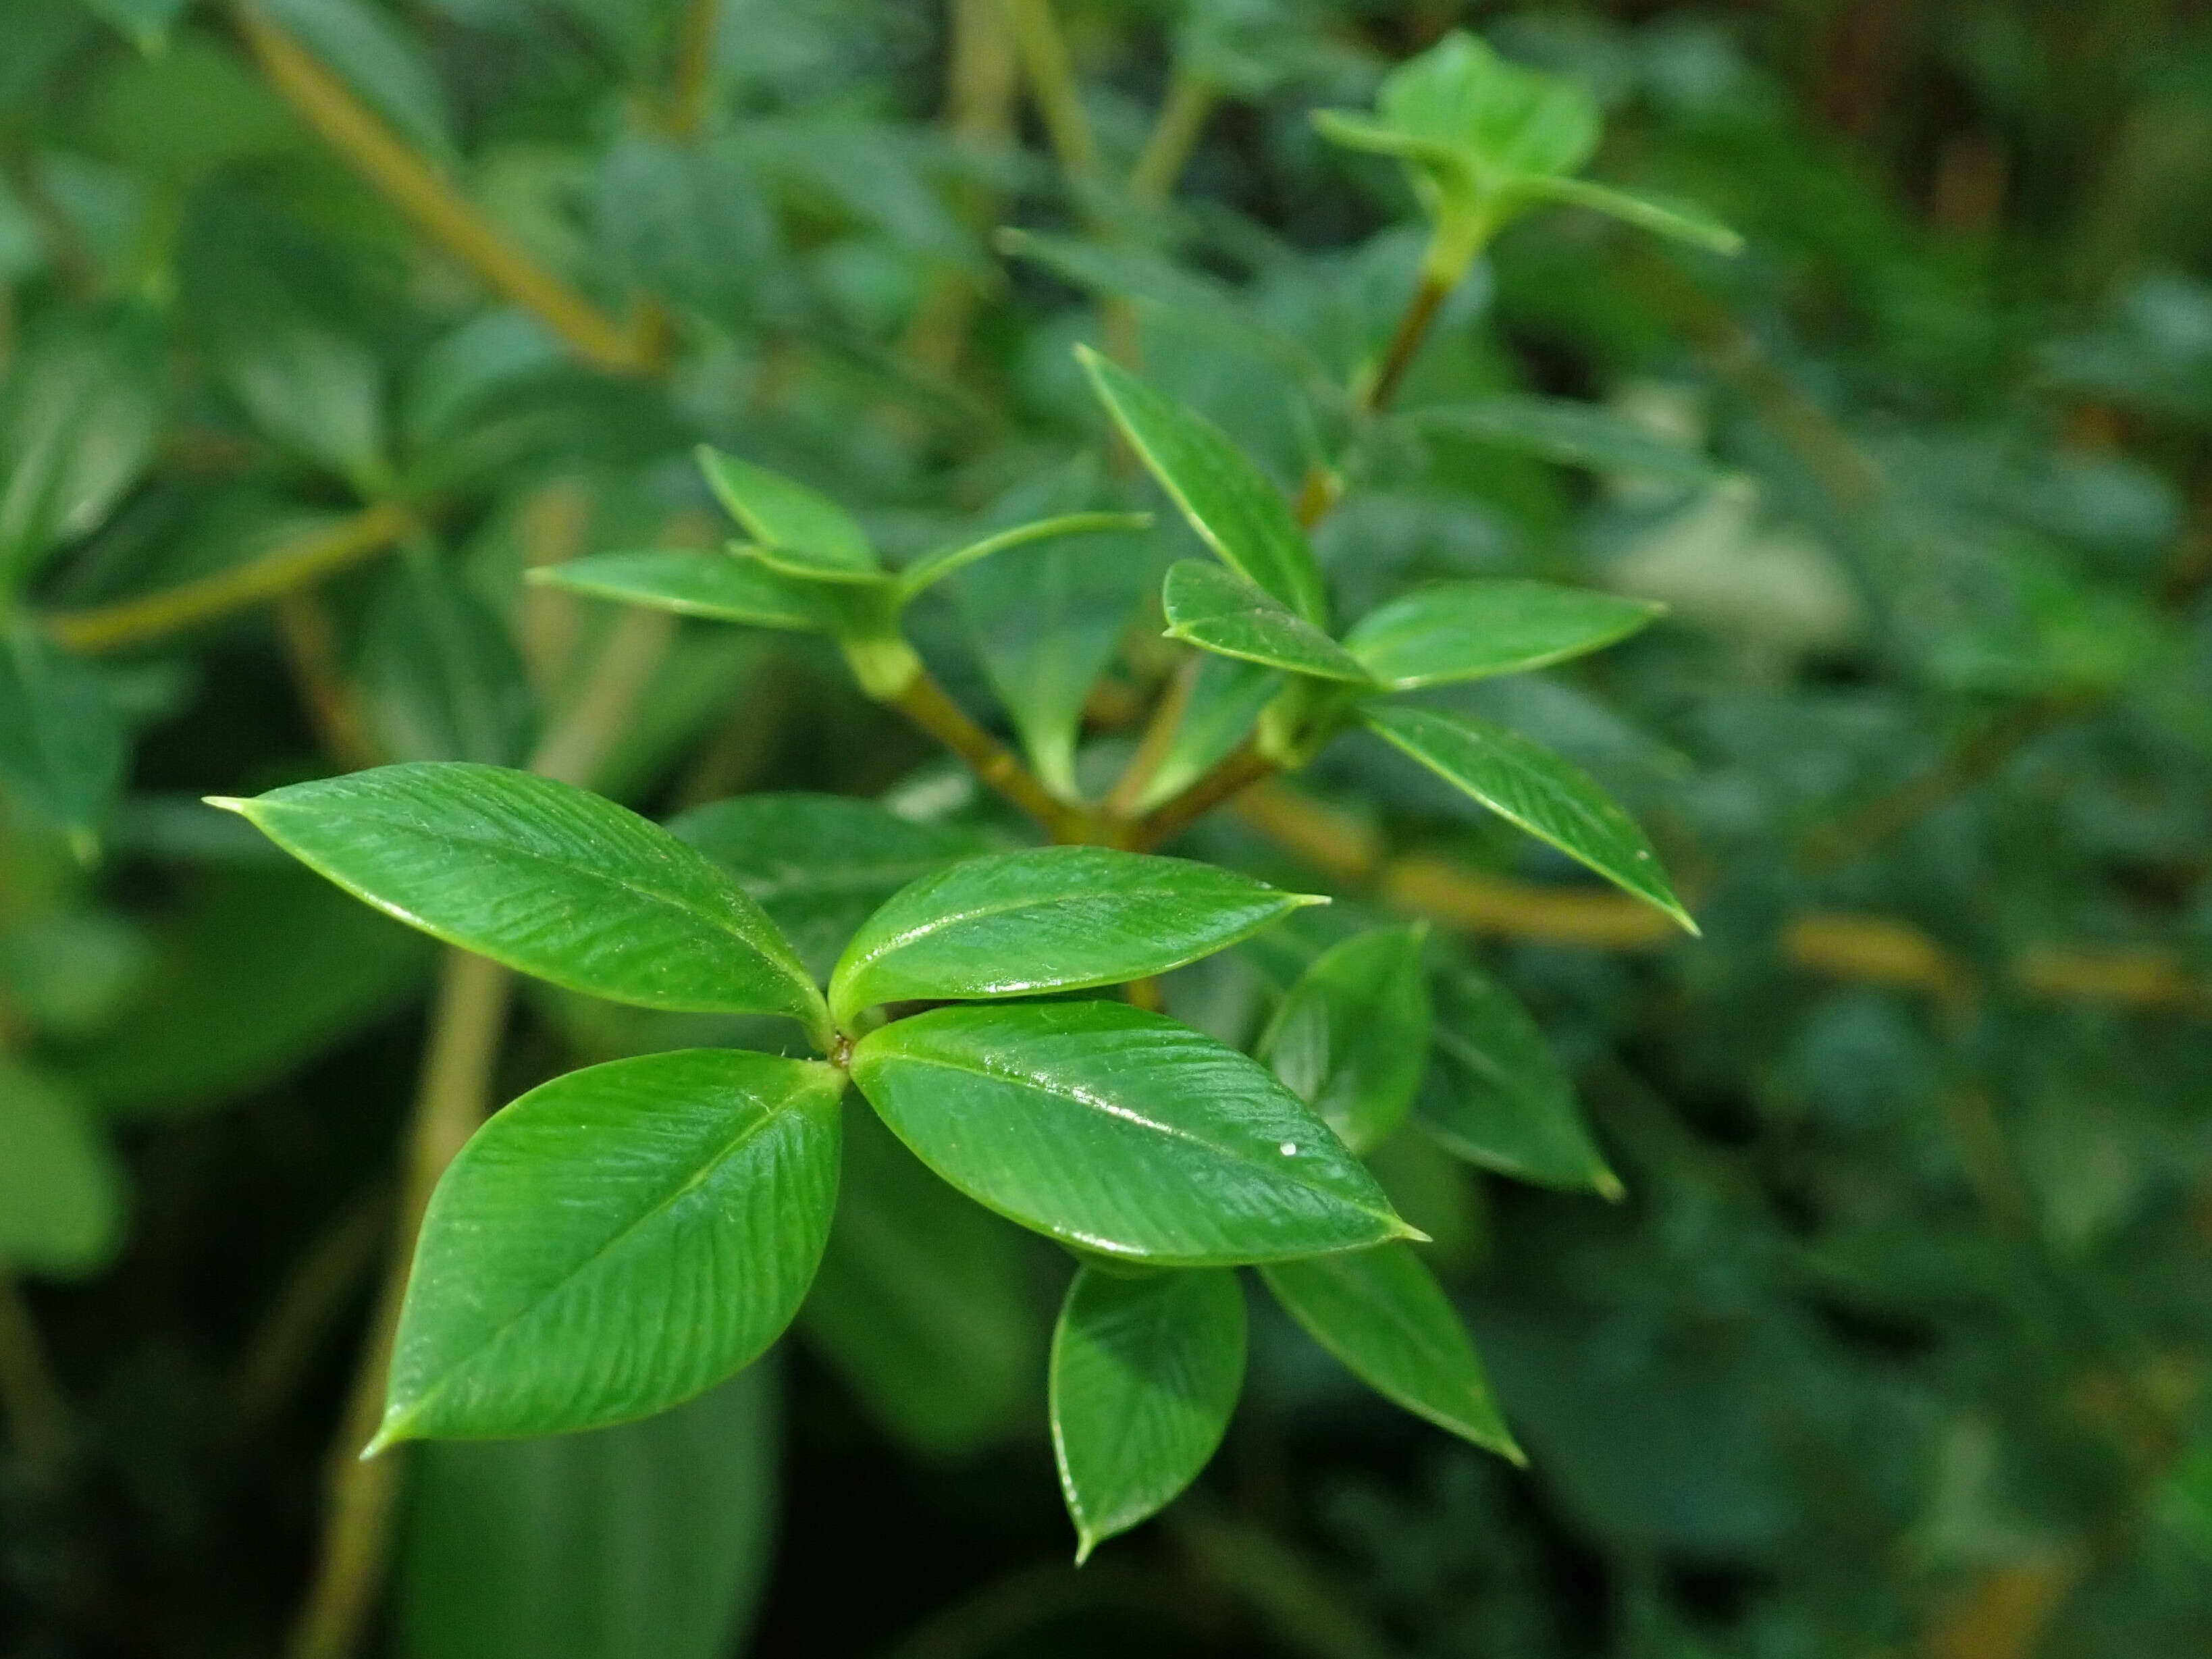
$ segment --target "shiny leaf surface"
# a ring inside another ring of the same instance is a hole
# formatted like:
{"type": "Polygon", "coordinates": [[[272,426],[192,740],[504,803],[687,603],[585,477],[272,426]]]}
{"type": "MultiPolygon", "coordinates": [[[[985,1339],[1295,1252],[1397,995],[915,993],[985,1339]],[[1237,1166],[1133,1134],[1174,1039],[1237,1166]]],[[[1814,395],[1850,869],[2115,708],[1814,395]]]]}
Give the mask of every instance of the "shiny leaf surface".
{"type": "Polygon", "coordinates": [[[1247,1345],[1243,1294],[1233,1273],[1223,1270],[1134,1272],[1085,1266],[1078,1272],[1061,1309],[1052,1346],[1049,1393],[1053,1441],[1063,1495],[1077,1530],[1079,1565],[1103,1540],[1133,1528],[1164,1507],[1200,1473],[1220,1443],[1242,1387],[1247,1345]]]}
{"type": "Polygon", "coordinates": [[[1356,1152],[1366,1152],[1387,1137],[1413,1108],[1426,1069],[1432,1016],[1422,957],[1425,927],[1374,931],[1341,941],[1318,957],[1287,993],[1262,1042],[1260,1058],[1356,1152]]]}
{"type": "Polygon", "coordinates": [[[1519,1462],[1524,1462],[1498,1409],[1474,1346],[1443,1289],[1411,1248],[1393,1243],[1378,1248],[1273,1265],[1261,1270],[1272,1292],[1309,1334],[1386,1399],[1473,1443],[1519,1462]]]}
{"type": "Polygon", "coordinates": [[[713,620],[784,630],[827,632],[834,626],[834,614],[815,586],[768,568],[762,562],[726,553],[654,550],[596,555],[530,571],[531,581],[589,596],[713,620]]]}
{"type": "Polygon", "coordinates": [[[791,1322],[812,1277],[830,1227],[838,1183],[842,1077],[829,1066],[732,1050],[698,1048],[618,1060],[572,1073],[533,1090],[494,1116],[455,1158],[439,1183],[424,1219],[394,1350],[386,1413],[374,1445],[412,1438],[480,1438],[561,1432],[635,1419],[692,1397],[751,1362],[791,1322]]]}
{"type": "Polygon", "coordinates": [[[1364,685],[1371,679],[1360,660],[1317,628],[1280,606],[1271,597],[1217,565],[1186,559],[1171,567],[1166,575],[1163,597],[1170,637],[1183,640],[1216,653],[1285,671],[1364,685]]]}
{"type": "Polygon", "coordinates": [[[697,453],[700,465],[717,498],[761,547],[778,551],[805,573],[824,580],[873,580],[882,574],[879,559],[864,531],[841,506],[805,484],[702,446],[697,453]]]}
{"type": "Polygon", "coordinates": [[[1520,827],[1668,915],[1694,935],[1697,927],[1677,898],[1650,843],[1632,818],[1589,777],[1569,762],[1505,728],[1455,714],[1412,707],[1370,707],[1362,717],[1371,730],[1447,781],[1520,827]]]}
{"type": "Polygon", "coordinates": [[[1043,848],[970,860],[912,882],[868,917],[848,945],[830,979],[831,1006],[841,1022],[870,1006],[898,1000],[1009,997],[1115,984],[1163,973],[1233,945],[1296,909],[1325,899],[1282,891],[1243,874],[1195,862],[1096,847],[1043,848]]]}
{"type": "Polygon", "coordinates": [[[1376,681],[1395,690],[1536,669],[1601,648],[1644,628],[1662,612],[1656,604],[1526,580],[1455,581],[1418,589],[1370,611],[1347,635],[1343,647],[1376,681]]]}
{"type": "Polygon", "coordinates": [[[588,792],[519,772],[468,763],[410,763],[282,788],[250,800],[216,802],[242,814],[288,852],[362,899],[434,936],[578,991],[640,1006],[679,1010],[786,1013],[819,1024],[820,994],[769,918],[704,856],[634,813],[588,792]]]}
{"type": "Polygon", "coordinates": [[[855,1045],[852,1077],[886,1122],[927,1164],[969,1196],[1034,1230],[1103,1254],[1162,1265],[1229,1265],[1349,1249],[1410,1233],[1364,1168],[1296,1097],[1255,1061],[1176,1022],[1115,1002],[1079,1002],[938,1009],[881,1027],[855,1045]]]}

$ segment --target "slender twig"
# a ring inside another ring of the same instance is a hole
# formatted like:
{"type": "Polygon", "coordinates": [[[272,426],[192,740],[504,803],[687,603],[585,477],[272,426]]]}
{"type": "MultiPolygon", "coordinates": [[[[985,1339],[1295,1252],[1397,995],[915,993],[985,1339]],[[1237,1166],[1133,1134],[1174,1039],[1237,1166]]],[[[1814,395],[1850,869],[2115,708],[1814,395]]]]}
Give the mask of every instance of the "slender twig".
{"type": "Polygon", "coordinates": [[[350,1659],[382,1591],[401,1468],[393,1455],[363,1462],[358,1455],[381,1419],[390,1357],[410,1267],[413,1240],[439,1176],[483,1116],[512,993],[511,971],[487,959],[455,949],[446,951],[433,1011],[422,1079],[406,1135],[407,1156],[393,1249],[368,1336],[331,1452],[320,1554],[315,1577],[290,1637],[290,1659],[350,1659]]]}
{"type": "Polygon", "coordinates": [[[1095,827],[1085,810],[1054,794],[1002,743],[975,722],[926,670],[915,674],[890,703],[961,758],[978,779],[1032,817],[1058,841],[1089,840],[1095,827]]]}
{"type": "Polygon", "coordinates": [[[1139,849],[1152,848],[1173,839],[1204,815],[1278,770],[1278,763],[1252,744],[1247,743],[1167,802],[1137,820],[1127,831],[1126,844],[1139,849]]]}
{"type": "Polygon", "coordinates": [[[1170,750],[1194,695],[1204,659],[1192,651],[1179,663],[1152,711],[1136,749],[1101,806],[1108,817],[1126,818],[1133,816],[1146,790],[1170,750]]]}
{"type": "Polygon", "coordinates": [[[33,1314],[14,1277],[0,1268],[0,1415],[29,1468],[42,1480],[51,1480],[67,1466],[75,1441],[71,1412],[66,1395],[52,1367],[33,1314]]]}
{"type": "Polygon", "coordinates": [[[317,583],[354,563],[383,551],[418,525],[413,512],[395,501],[375,505],[349,519],[289,541],[262,557],[145,597],[94,609],[51,614],[43,618],[45,627],[60,643],[88,654],[125,649],[159,639],[226,614],[317,583]]]}
{"type": "Polygon", "coordinates": [[[687,0],[679,27],[670,101],[668,124],[671,135],[680,142],[694,139],[704,130],[714,88],[714,53],[722,12],[722,0],[687,0]]]}
{"type": "Polygon", "coordinates": [[[1033,97],[1049,139],[1065,172],[1078,184],[1096,179],[1100,171],[1099,155],[1066,42],[1048,0],[1005,0],[1033,97]]]}
{"type": "Polygon", "coordinates": [[[1409,301],[1384,352],[1375,379],[1364,391],[1358,402],[1364,413],[1381,413],[1392,403],[1428,334],[1450,288],[1425,272],[1409,301]]]}
{"type": "MultiPolygon", "coordinates": [[[[358,1455],[380,1419],[392,1349],[422,1215],[440,1176],[483,1116],[514,985],[510,970],[469,953],[452,950],[444,959],[427,1043],[422,1081],[406,1134],[403,1185],[386,1276],[330,1457],[330,1476],[316,1574],[295,1626],[289,1651],[292,1659],[351,1659],[384,1587],[403,1448],[364,1462],[358,1455]]],[[[669,638],[670,618],[634,611],[615,624],[585,685],[532,757],[532,770],[574,783],[588,782],[654,670],[669,638]]]]}
{"type": "Polygon", "coordinates": [[[639,340],[509,240],[433,165],[404,142],[332,72],[250,3],[239,3],[232,10],[239,28],[265,76],[300,117],[394,208],[492,289],[537,316],[580,357],[596,367],[617,374],[650,374],[663,365],[641,353],[639,340]]]}
{"type": "Polygon", "coordinates": [[[382,758],[380,749],[340,664],[336,629],[328,606],[316,590],[303,588],[278,596],[273,609],[277,634],[303,704],[324,750],[345,770],[373,767],[382,758]]]}
{"type": "Polygon", "coordinates": [[[1202,136],[1206,124],[1219,100],[1218,89],[1206,79],[1180,64],[1172,72],[1164,102],[1128,178],[1129,194],[1139,203],[1156,204],[1166,201],[1202,136]]]}

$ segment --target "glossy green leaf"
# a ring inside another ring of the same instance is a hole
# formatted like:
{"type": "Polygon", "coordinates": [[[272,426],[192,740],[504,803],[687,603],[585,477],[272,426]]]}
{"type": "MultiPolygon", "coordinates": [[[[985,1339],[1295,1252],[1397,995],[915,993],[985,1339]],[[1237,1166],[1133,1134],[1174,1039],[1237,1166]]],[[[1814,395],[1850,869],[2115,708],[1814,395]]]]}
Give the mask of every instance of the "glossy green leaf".
{"type": "Polygon", "coordinates": [[[244,815],[284,849],[358,896],[423,932],[565,987],[617,1001],[675,1011],[785,1013],[822,1027],[822,999],[791,948],[763,912],[704,856],[634,813],[586,791],[523,773],[470,763],[404,763],[278,789],[251,800],[214,802],[244,815]]]}
{"type": "Polygon", "coordinates": [[[1741,235],[1697,206],[1577,179],[1561,178],[1546,180],[1532,188],[1534,193],[1562,204],[1585,207],[1644,229],[1718,253],[1732,256],[1741,252],[1744,243],[1741,235]]]}
{"type": "Polygon", "coordinates": [[[1164,1508],[1201,1472],[1219,1445],[1242,1389],[1246,1356],[1246,1317],[1243,1291],[1233,1273],[1220,1269],[1135,1272],[1086,1266],[1077,1273],[1062,1307],[1052,1346],[1049,1395],[1053,1441],[1063,1496],[1077,1530],[1079,1565],[1105,1540],[1136,1526],[1164,1508]]]}
{"type": "Polygon", "coordinates": [[[1202,659],[1182,721],[1136,805],[1142,811],[1171,799],[1237,749],[1250,734],[1261,714],[1285,684],[1279,673],[1246,661],[1209,654],[1202,659]]]}
{"type": "Polygon", "coordinates": [[[1315,557],[1282,492],[1212,422],[1167,398],[1141,380],[1085,347],[1078,352],[1098,397],[1124,435],[1207,546],[1229,566],[1317,628],[1327,623],[1327,591],[1315,557]]]}
{"type": "Polygon", "coordinates": [[[896,589],[903,603],[951,574],[1002,551],[1066,536],[1108,532],[1135,532],[1147,529],[1153,523],[1151,514],[1092,512],[1067,514],[1008,528],[972,542],[942,550],[921,557],[899,573],[896,589]]]}
{"type": "Polygon", "coordinates": [[[1607,593],[1528,580],[1495,580],[1449,582],[1417,589],[1370,612],[1346,636],[1344,647],[1377,681],[1394,690],[1532,670],[1594,651],[1640,630],[1662,613],[1662,606],[1607,593]]]}
{"type": "Polygon", "coordinates": [[[1166,972],[1231,945],[1320,897],[1286,892],[1239,873],[1195,862],[1099,848],[1067,845],[971,859],[908,884],[868,918],[847,945],[830,979],[831,1007],[842,1023],[871,1006],[900,1000],[1009,997],[1120,983],[1166,972]]]}
{"type": "Polygon", "coordinates": [[[927,1457],[951,1459],[969,1455],[1027,1423],[1047,1334],[1047,1322],[1031,1291],[1033,1239],[954,1190],[922,1164],[863,1106],[847,1117],[844,1170],[836,1219],[819,1271],[799,1318],[801,1332],[836,1369],[863,1407],[892,1436],[927,1457]]]}
{"type": "Polygon", "coordinates": [[[530,581],[597,598],[722,622],[793,631],[828,632],[835,627],[836,615],[817,586],[770,569],[759,561],[727,553],[653,550],[596,555],[529,571],[530,581]]]}
{"type": "Polygon", "coordinates": [[[13,1059],[0,1054],[0,1268],[42,1276],[76,1277],[94,1271],[112,1257],[122,1233],[125,1184],[121,1166],[101,1130],[63,1087],[13,1059]]]}
{"type": "Polygon", "coordinates": [[[1304,1105],[1255,1061],[1176,1022],[1117,1002],[1076,1001],[1012,1006],[940,1008],[881,1027],[854,1047],[852,1077],[891,1129],[939,1175],[980,1202],[1034,1230],[1103,1254],[1160,1265],[1228,1265],[1348,1249],[1410,1234],[1363,1167],[1304,1105]]]}
{"type": "Polygon", "coordinates": [[[816,1269],[830,1224],[838,1182],[842,1076],[830,1066],[733,1050],[695,1048],[605,1063],[543,1084],[494,1116],[455,1158],[439,1183],[425,1216],[396,1340],[385,1415],[373,1447],[412,1438],[481,1438],[562,1432],[638,1419],[690,1398],[752,1362],[793,1319],[816,1269]]]}
{"type": "Polygon", "coordinates": [[[1398,419],[1417,431],[1456,436],[1561,465],[1652,478],[1686,489],[1711,484],[1721,475],[1712,460],[1697,450],[1668,441],[1605,409],[1579,400],[1522,394],[1501,394],[1470,402],[1437,404],[1407,412],[1398,419]]]}
{"type": "Polygon", "coordinates": [[[1278,605],[1273,599],[1216,564],[1186,559],[1173,565],[1167,573],[1163,592],[1169,637],[1183,640],[1216,653],[1288,672],[1364,685],[1372,682],[1359,660],[1319,629],[1278,605]]]}
{"type": "Polygon", "coordinates": [[[1262,1042],[1260,1058],[1357,1153],[1371,1150],[1397,1127],[1414,1104],[1426,1069],[1431,1018],[1423,957],[1425,927],[1372,931],[1340,942],[1317,958],[1287,993],[1262,1042]]]}
{"type": "Polygon", "coordinates": [[[411,1453],[395,1585],[397,1648],[403,1659],[724,1659],[734,1650],[765,1589],[777,1534],[781,1412],[774,1365],[763,1362],[696,1400],[647,1419],[582,1434],[518,1441],[427,1443],[411,1453]]]}
{"type": "Polygon", "coordinates": [[[61,827],[86,830],[100,817],[121,782],[125,760],[125,734],[103,672],[48,640],[27,619],[0,620],[0,788],[61,827]]]}
{"type": "Polygon", "coordinates": [[[468,761],[512,767],[524,763],[537,738],[538,723],[534,697],[519,652],[500,616],[450,568],[432,559],[408,557],[389,575],[385,593],[368,622],[358,676],[367,708],[386,753],[406,761],[468,761]]]}
{"type": "Polygon", "coordinates": [[[1439,975],[1434,983],[1434,1058],[1416,1110],[1420,1124],[1455,1153],[1470,1162],[1522,1181],[1571,1190],[1593,1190],[1611,1200],[1624,1190],[1590,1136],[1573,1088],[1534,1018],[1513,996],[1486,975],[1462,968],[1439,975]]]}
{"type": "Polygon", "coordinates": [[[1371,706],[1362,714],[1366,725],[1384,739],[1483,805],[1665,913],[1693,934],[1698,930],[1674,894],[1654,849],[1636,823],[1594,781],[1571,763],[1504,728],[1468,717],[1422,708],[1371,706]]]}
{"type": "Polygon", "coordinates": [[[1393,1402],[1462,1437],[1519,1462],[1526,1462],[1500,1415],[1473,1345],[1445,1292],[1412,1248],[1394,1243],[1378,1248],[1268,1266],[1261,1270],[1270,1289],[1303,1328],[1361,1379],[1393,1402]]]}
{"type": "Polygon", "coordinates": [[[670,823],[669,830],[726,870],[789,938],[809,971],[825,980],[845,945],[872,912],[908,883],[985,850],[981,839],[967,831],[909,821],[872,802],[846,797],[794,793],[766,793],[740,796],[696,808],[670,823]]]}
{"type": "Polygon", "coordinates": [[[699,464],[716,496],[776,565],[788,573],[824,580],[871,582],[883,578],[880,562],[869,538],[849,514],[823,495],[796,481],[702,446],[697,453],[699,464]]]}

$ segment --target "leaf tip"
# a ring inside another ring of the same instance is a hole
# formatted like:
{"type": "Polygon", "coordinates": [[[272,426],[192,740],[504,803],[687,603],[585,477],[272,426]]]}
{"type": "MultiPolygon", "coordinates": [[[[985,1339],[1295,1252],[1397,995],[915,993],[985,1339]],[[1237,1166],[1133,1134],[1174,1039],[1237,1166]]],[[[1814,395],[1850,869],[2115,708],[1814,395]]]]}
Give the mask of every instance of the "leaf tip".
{"type": "Polygon", "coordinates": [[[1400,1218],[1394,1215],[1391,1218],[1395,1227],[1392,1237],[1414,1243],[1431,1243],[1434,1242],[1432,1236],[1400,1218]]]}
{"type": "Polygon", "coordinates": [[[1625,1185],[1611,1168],[1601,1165],[1592,1176],[1590,1184],[1594,1191],[1608,1202],[1618,1203],[1625,1200],[1626,1194],[1625,1185]]]}
{"type": "Polygon", "coordinates": [[[1078,1543],[1074,1557],[1074,1565],[1079,1569],[1085,1565],[1103,1539],[1092,1534],[1086,1528],[1078,1526],[1078,1543]]]}
{"type": "Polygon", "coordinates": [[[1331,905],[1334,902],[1333,896],[1305,893],[1287,893],[1284,895],[1287,908],[1292,909],[1331,905]]]}
{"type": "Polygon", "coordinates": [[[248,810],[252,804],[247,799],[211,795],[202,797],[204,803],[216,809],[245,816],[250,816],[248,810]]]}

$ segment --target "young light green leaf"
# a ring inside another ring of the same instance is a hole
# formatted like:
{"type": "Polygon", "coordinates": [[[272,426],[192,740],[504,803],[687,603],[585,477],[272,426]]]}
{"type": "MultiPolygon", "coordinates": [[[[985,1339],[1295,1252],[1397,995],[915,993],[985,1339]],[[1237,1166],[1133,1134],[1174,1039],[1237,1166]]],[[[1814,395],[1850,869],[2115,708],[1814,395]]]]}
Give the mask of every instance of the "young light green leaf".
{"type": "Polygon", "coordinates": [[[1364,685],[1372,683],[1359,660],[1322,630],[1277,604],[1273,599],[1219,566],[1197,560],[1182,560],[1170,567],[1163,594],[1169,637],[1184,640],[1215,653],[1292,672],[1364,685]]]}
{"type": "Polygon", "coordinates": [[[912,822],[871,801],[824,794],[763,793],[736,797],[696,808],[670,822],[669,830],[727,871],[790,939],[810,971],[826,978],[844,945],[871,913],[908,883],[986,850],[980,838],[964,830],[912,822]]]}
{"type": "Polygon", "coordinates": [[[732,1050],[672,1051],[592,1066],[541,1085],[494,1116],[455,1158],[439,1183],[425,1217],[394,1347],[386,1415],[368,1450],[410,1438],[493,1438],[562,1432],[636,1419],[691,1397],[753,1361],[792,1320],[811,1281],[828,1234],[837,1192],[842,1078],[831,1066],[732,1050]]]}
{"type": "Polygon", "coordinates": [[[978,1201],[1039,1232],[1106,1255],[1160,1266],[1212,1266],[1284,1259],[1413,1236],[1365,1170],[1304,1105],[1255,1061],[1176,1022],[1118,1002],[1073,1001],[1001,1007],[939,1008],[878,1028],[854,1046],[851,1075],[885,1122],[936,1173],[978,1201]]]}
{"type": "Polygon", "coordinates": [[[1654,849],[1633,820],[1585,774],[1564,759],[1509,730],[1468,717],[1421,708],[1370,706],[1361,718],[1378,735],[1485,805],[1668,915],[1694,936],[1698,930],[1673,890],[1654,849]]]}
{"type": "Polygon", "coordinates": [[[76,1101],[43,1075],[0,1054],[0,1270],[71,1278],[99,1269],[112,1255],[122,1235],[125,1183],[120,1164],[102,1132],[76,1101]]]}
{"type": "Polygon", "coordinates": [[[725,1659],[736,1650],[767,1582],[780,1522],[778,1467],[783,1437],[779,1382],[773,1364],[759,1364],[687,1404],[645,1420],[587,1433],[519,1441],[427,1443],[410,1454],[394,1592],[395,1652],[410,1659],[725,1659]]]}
{"type": "Polygon", "coordinates": [[[1444,1291],[1415,1253],[1401,1243],[1263,1267],[1261,1273],[1278,1300],[1308,1334],[1370,1386],[1401,1407],[1518,1464],[1526,1461],[1499,1413],[1473,1345],[1444,1291]]]}
{"type": "Polygon", "coordinates": [[[900,572],[896,585],[902,605],[946,576],[1001,551],[1061,536],[1114,532],[1140,532],[1153,523],[1150,514],[1087,512],[1067,514],[1012,527],[969,543],[926,555],[900,572]]]}
{"type": "Polygon", "coordinates": [[[1221,1442],[1242,1388],[1247,1346],[1243,1294],[1234,1273],[1225,1270],[1133,1271],[1086,1266],[1078,1272],[1061,1309],[1052,1346],[1049,1395],[1053,1441],[1062,1492],[1077,1531],[1079,1566],[1102,1541],[1141,1523],[1172,1501],[1205,1468],[1221,1442]]]}
{"type": "Polygon", "coordinates": [[[1416,1109],[1418,1121],[1449,1150],[1472,1163],[1521,1181],[1569,1190],[1592,1190],[1616,1200],[1624,1190],[1591,1138],[1572,1087],[1534,1018],[1512,995],[1486,975],[1462,968],[1440,974],[1434,983],[1435,1022],[1433,1061],[1416,1109]]]}
{"type": "Polygon", "coordinates": [[[612,552],[532,569],[527,577],[532,582],[598,598],[723,622],[793,631],[828,632],[835,627],[835,613],[817,586],[770,569],[760,561],[728,553],[655,550],[612,552]]]}
{"type": "Polygon", "coordinates": [[[1578,179],[1561,178],[1543,180],[1530,186],[1530,193],[1561,204],[1583,206],[1646,230],[1730,257],[1741,252],[1745,243],[1741,234],[1693,204],[1666,199],[1578,179]]]}
{"type": "Polygon", "coordinates": [[[287,851],[368,902],[432,935],[568,988],[611,1000],[671,1010],[788,1013],[826,1036],[821,995],[772,921],[703,855],[634,813],[586,791],[517,771],[469,763],[408,763],[281,788],[251,800],[212,802],[245,816],[287,851]]]}
{"type": "Polygon", "coordinates": [[[1397,418],[1417,431],[1455,435],[1551,462],[1605,472],[1632,474],[1686,488],[1711,484],[1720,475],[1712,460],[1698,452],[1661,438],[1620,416],[1580,400],[1521,394],[1500,394],[1468,402],[1433,405],[1408,412],[1397,418]]]}
{"type": "Polygon", "coordinates": [[[863,1409],[893,1437],[927,1458],[967,1455],[1027,1423],[1047,1331],[1035,1307],[1029,1252],[1038,1242],[955,1191],[920,1162],[865,1108],[847,1119],[843,1178],[830,1242],[799,1320],[801,1333],[839,1373],[863,1409]]]}
{"type": "Polygon", "coordinates": [[[1643,629],[1664,609],[1649,602],[1535,581],[1512,580],[1474,580],[1439,584],[1415,590],[1371,611],[1346,636],[1345,649],[1376,680],[1394,691],[1536,669],[1601,648],[1643,629]]]}
{"type": "Polygon", "coordinates": [[[818,492],[793,480],[701,445],[696,453],[699,464],[716,497],[763,549],[781,556],[777,566],[792,574],[819,580],[870,581],[882,577],[880,561],[865,532],[844,509],[818,492]]]}
{"type": "Polygon", "coordinates": [[[829,585],[834,588],[855,588],[896,592],[896,581],[890,573],[880,569],[854,569],[833,562],[810,550],[733,542],[728,550],[738,558],[758,564],[773,575],[793,581],[829,585]]]}
{"type": "Polygon", "coordinates": [[[1317,958],[1287,993],[1261,1043],[1260,1055],[1292,1091],[1306,1102],[1355,1152],[1366,1152],[1390,1134],[1413,1106],[1426,1068],[1432,1016],[1422,957],[1426,929],[1418,927],[1372,931],[1342,940],[1317,958]]]}
{"type": "Polygon", "coordinates": [[[125,732],[101,671],[50,641],[28,619],[0,622],[0,787],[64,829],[85,830],[98,819],[121,782],[125,757],[125,732]]]}
{"type": "Polygon", "coordinates": [[[870,1006],[899,1000],[1010,997],[1121,983],[1166,972],[1231,945],[1302,907],[1327,900],[1281,890],[1239,873],[1192,861],[1092,847],[1064,846],[971,859],[908,884],[866,920],[848,945],[830,978],[830,1003],[841,1024],[870,1006]]]}
{"type": "Polygon", "coordinates": [[[1326,588],[1313,554],[1281,491],[1212,422],[1170,399],[1139,379],[1086,348],[1078,347],[1078,354],[1099,398],[1133,447],[1206,544],[1228,565],[1311,624],[1326,627],[1326,588]]]}

